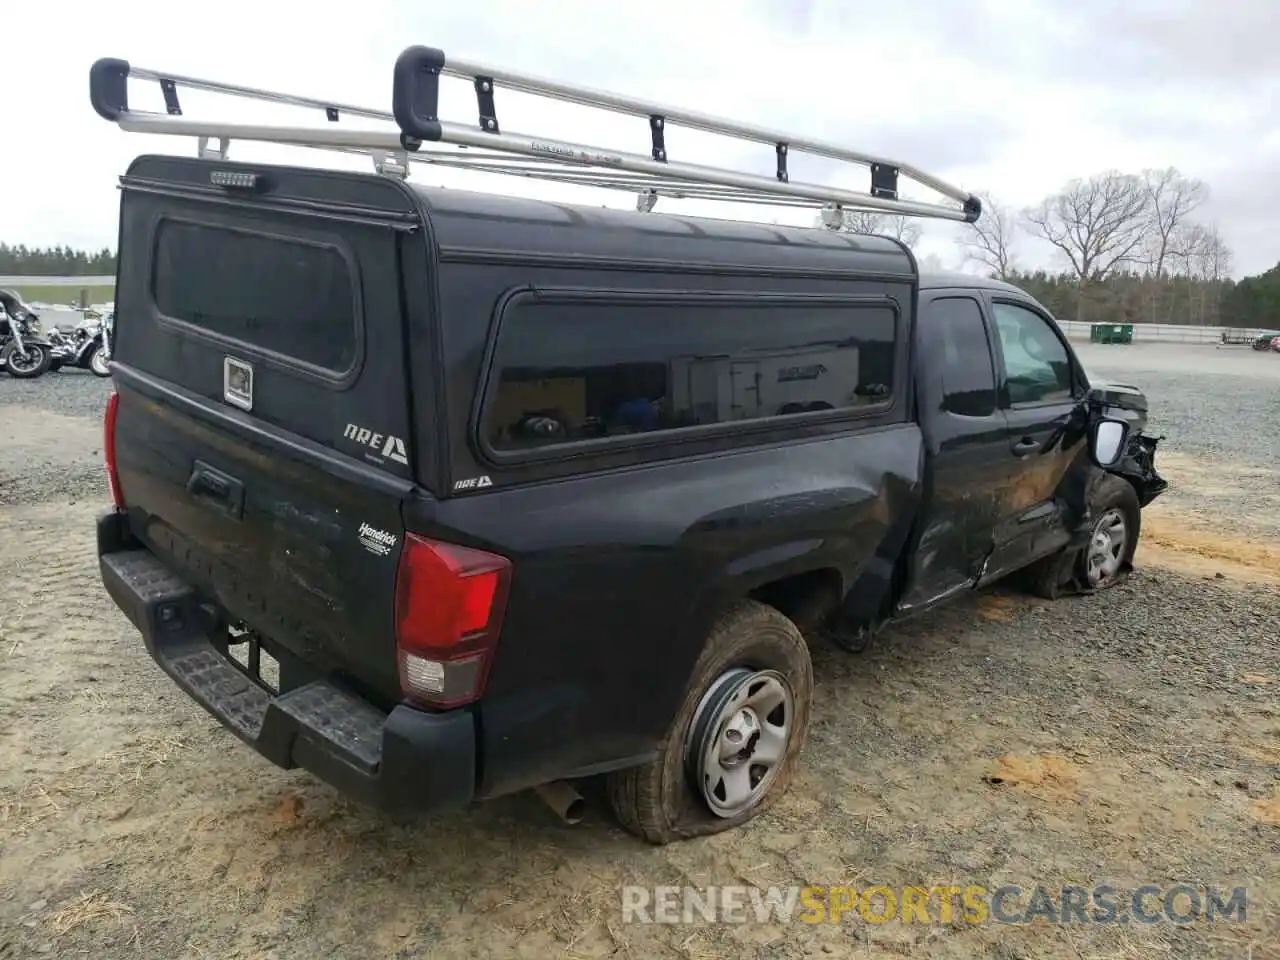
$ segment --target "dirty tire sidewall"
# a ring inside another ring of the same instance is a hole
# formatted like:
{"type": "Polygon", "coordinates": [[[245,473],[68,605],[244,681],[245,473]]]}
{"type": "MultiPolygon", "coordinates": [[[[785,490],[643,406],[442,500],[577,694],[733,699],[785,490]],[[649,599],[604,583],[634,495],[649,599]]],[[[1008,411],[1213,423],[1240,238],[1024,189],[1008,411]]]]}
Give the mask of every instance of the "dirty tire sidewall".
{"type": "Polygon", "coordinates": [[[33,366],[18,357],[18,346],[17,341],[11,340],[4,346],[4,361],[10,375],[19,379],[33,379],[41,376],[49,370],[52,362],[52,353],[46,348],[34,344],[27,347],[28,353],[35,352],[39,354],[39,361],[33,366]]]}
{"type": "MultiPolygon", "coordinates": [[[[1090,494],[1090,512],[1095,519],[1113,508],[1120,510],[1124,515],[1126,527],[1126,544],[1122,553],[1119,573],[1095,589],[1106,589],[1124,580],[1132,568],[1132,563],[1141,531],[1141,510],[1136,493],[1129,482],[1113,474],[1107,473],[1101,476],[1090,494]]],[[[1088,583],[1087,574],[1088,552],[1086,547],[1077,560],[1077,572],[1082,583],[1088,583]]]]}
{"type": "Polygon", "coordinates": [[[691,676],[686,694],[655,761],[609,775],[609,798],[619,822],[628,830],[655,845],[711,834],[734,828],[768,810],[790,787],[809,729],[813,695],[813,673],[807,644],[795,624],[776,609],[754,601],[741,601],[729,609],[715,624],[691,676]],[[795,706],[787,754],[768,791],[756,805],[730,818],[717,817],[707,809],[696,784],[688,777],[685,747],[698,705],[706,691],[726,670],[736,666],[778,670],[791,685],[795,706]]]}
{"type": "Polygon", "coordinates": [[[111,374],[103,345],[99,343],[93,350],[89,356],[87,366],[93,374],[99,377],[109,377],[111,374]]]}

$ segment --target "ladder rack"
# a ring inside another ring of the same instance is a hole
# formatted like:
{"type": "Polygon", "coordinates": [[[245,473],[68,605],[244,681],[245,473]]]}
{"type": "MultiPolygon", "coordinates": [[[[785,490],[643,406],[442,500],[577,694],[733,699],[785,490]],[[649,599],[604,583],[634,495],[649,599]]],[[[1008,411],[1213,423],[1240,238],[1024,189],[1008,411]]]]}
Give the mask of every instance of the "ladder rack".
{"type": "Polygon", "coordinates": [[[415,45],[404,50],[394,64],[391,112],[134,67],[123,59],[101,58],[90,67],[90,101],[97,114],[128,132],[197,137],[199,156],[227,160],[230,141],[243,140],[307,147],[370,156],[378,173],[407,178],[411,162],[637,193],[637,210],[649,211],[660,197],[822,208],[824,225],[839,228],[845,209],[968,222],[979,219],[982,207],[977,197],[907,164],[855,151],[836,144],[459,59],[449,59],[438,49],[415,45]],[[501,88],[644,119],[649,130],[650,156],[506,131],[499,124],[494,94],[501,88]],[[670,160],[664,134],[670,124],[774,147],[773,176],[670,160]],[[324,124],[292,126],[190,120],[183,115],[179,87],[324,112],[324,124]],[[867,192],[790,180],[787,161],[793,150],[869,169],[870,183],[867,192]],[[444,121],[437,116],[441,76],[467,79],[475,91],[478,116],[474,125],[444,121]],[[159,83],[166,113],[131,110],[128,95],[129,79],[159,83]],[[924,202],[899,198],[900,176],[924,186],[951,202],[924,202]],[[344,116],[394,123],[397,129],[378,130],[338,125],[344,116]]]}

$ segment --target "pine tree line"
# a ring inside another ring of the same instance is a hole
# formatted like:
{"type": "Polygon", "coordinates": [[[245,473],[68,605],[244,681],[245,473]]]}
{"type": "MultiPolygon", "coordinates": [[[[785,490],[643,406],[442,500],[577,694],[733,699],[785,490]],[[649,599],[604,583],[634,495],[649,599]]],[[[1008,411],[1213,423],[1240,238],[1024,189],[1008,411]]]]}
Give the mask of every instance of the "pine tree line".
{"type": "Polygon", "coordinates": [[[108,248],[91,253],[66,247],[38,248],[0,243],[0,274],[5,275],[31,277],[54,276],[99,276],[114,275],[116,271],[116,255],[108,248]]]}

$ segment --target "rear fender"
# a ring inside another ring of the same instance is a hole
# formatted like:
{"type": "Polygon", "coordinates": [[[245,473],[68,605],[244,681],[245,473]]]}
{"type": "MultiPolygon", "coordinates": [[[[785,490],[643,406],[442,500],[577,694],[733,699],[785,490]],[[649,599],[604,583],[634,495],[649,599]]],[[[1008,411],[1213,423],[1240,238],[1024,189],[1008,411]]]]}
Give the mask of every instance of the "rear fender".
{"type": "MultiPolygon", "coordinates": [[[[876,482],[795,496],[791,499],[796,509],[841,518],[827,525],[814,523],[809,535],[784,538],[737,554],[717,570],[699,596],[690,620],[690,661],[682,666],[690,677],[716,619],[735,602],[774,582],[822,570],[835,570],[839,580],[836,601],[846,616],[868,608],[874,617],[890,602],[901,551],[919,506],[920,494],[918,471],[883,473],[876,482]]],[[[755,510],[775,511],[786,508],[778,500],[726,510],[744,521],[755,510]]],[[[731,522],[729,516],[708,518],[708,523],[731,522]]]]}

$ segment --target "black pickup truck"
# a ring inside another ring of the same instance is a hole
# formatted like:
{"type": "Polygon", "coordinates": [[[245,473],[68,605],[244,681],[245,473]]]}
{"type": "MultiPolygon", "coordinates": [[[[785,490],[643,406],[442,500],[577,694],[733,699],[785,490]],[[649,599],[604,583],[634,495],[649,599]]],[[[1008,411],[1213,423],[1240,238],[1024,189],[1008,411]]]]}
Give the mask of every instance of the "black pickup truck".
{"type": "Polygon", "coordinates": [[[888,238],[568,205],[417,186],[381,175],[144,155],[123,175],[112,392],[105,415],[105,449],[114,507],[97,524],[102,581],[165,674],[246,743],[283,768],[303,767],[351,796],[399,815],[427,812],[602,774],[618,820],[654,844],[738,825],[768,807],[792,780],[810,720],[813,684],[806,631],[855,649],[884,625],[1015,573],[1044,594],[1097,590],[1125,574],[1138,539],[1141,509],[1163,489],[1138,389],[1092,383],[1049,313],[1018,288],[970,276],[922,276],[909,249],[888,238]]]}

